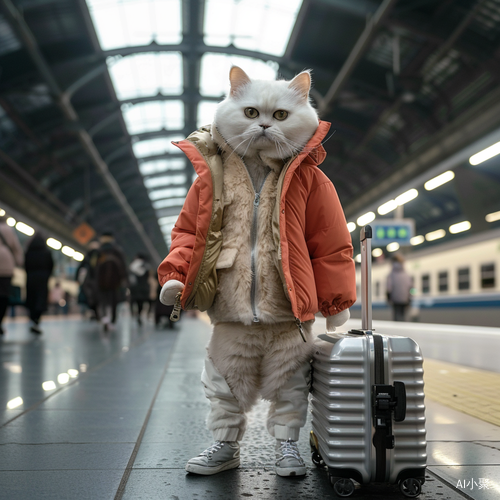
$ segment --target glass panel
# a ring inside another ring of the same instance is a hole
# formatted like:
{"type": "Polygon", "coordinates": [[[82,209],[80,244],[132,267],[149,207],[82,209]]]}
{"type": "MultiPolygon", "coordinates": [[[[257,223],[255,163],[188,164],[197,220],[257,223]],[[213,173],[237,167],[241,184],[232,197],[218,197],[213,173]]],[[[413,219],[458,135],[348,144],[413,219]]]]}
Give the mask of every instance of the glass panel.
{"type": "Polygon", "coordinates": [[[495,288],[495,263],[488,264],[481,265],[481,288],[495,288]]]}
{"type": "Polygon", "coordinates": [[[458,270],[458,289],[461,290],[468,290],[470,287],[470,272],[469,268],[463,268],[458,270]]]}
{"type": "Polygon", "coordinates": [[[153,204],[153,208],[158,209],[177,206],[182,207],[184,203],[185,199],[184,197],[180,198],[168,198],[160,200],[153,201],[152,206],[153,204]]]}
{"type": "Polygon", "coordinates": [[[262,52],[280,56],[284,54],[298,13],[302,4],[302,0],[206,0],[204,31],[205,35],[204,40],[207,45],[226,46],[233,44],[238,48],[262,52]]]}
{"type": "Polygon", "coordinates": [[[109,72],[119,100],[155,95],[159,93],[167,95],[177,95],[182,93],[183,86],[182,69],[182,57],[180,53],[174,52],[166,53],[150,53],[136,54],[120,58],[109,58],[108,63],[109,72]]]}
{"type": "Polygon", "coordinates": [[[162,186],[172,185],[176,185],[185,184],[187,179],[185,175],[167,175],[163,176],[146,178],[144,181],[146,188],[151,189],[162,186]]]}
{"type": "Polygon", "coordinates": [[[86,0],[102,49],[108,50],[120,47],[147,45],[154,41],[160,44],[178,44],[182,41],[181,16],[181,0],[86,0]]]}
{"type": "Polygon", "coordinates": [[[429,293],[430,291],[430,275],[426,274],[428,275],[422,275],[422,293],[429,293]]]}
{"type": "Polygon", "coordinates": [[[232,65],[240,66],[251,78],[258,79],[275,79],[279,65],[273,62],[266,62],[253,58],[220,54],[207,53],[202,57],[201,68],[200,93],[203,95],[219,97],[225,95],[229,90],[229,71],[232,65]]]}
{"type": "Polygon", "coordinates": [[[438,281],[439,291],[442,292],[448,291],[448,272],[440,272],[438,276],[438,281]]]}
{"type": "Polygon", "coordinates": [[[185,160],[182,158],[175,158],[171,159],[157,160],[145,162],[139,164],[139,169],[142,175],[150,175],[167,171],[176,170],[181,170],[185,168],[185,160]]]}
{"type": "Polygon", "coordinates": [[[133,144],[133,149],[137,158],[160,155],[162,154],[179,152],[179,149],[170,142],[175,141],[179,141],[183,139],[183,137],[175,136],[164,137],[137,142],[133,144]]]}
{"type": "Polygon", "coordinates": [[[184,128],[184,104],[180,101],[154,101],[152,102],[147,102],[134,105],[128,104],[122,106],[122,111],[129,134],[133,135],[161,129],[178,130],[184,128]]]}
{"type": "Polygon", "coordinates": [[[217,108],[218,103],[210,101],[201,101],[198,106],[197,126],[198,128],[212,123],[215,112],[216,106],[217,108]]]}
{"type": "Polygon", "coordinates": [[[170,188],[155,190],[151,191],[148,193],[151,200],[158,200],[166,198],[178,197],[185,196],[187,192],[186,188],[182,187],[182,188],[176,187],[178,188],[170,188]]]}

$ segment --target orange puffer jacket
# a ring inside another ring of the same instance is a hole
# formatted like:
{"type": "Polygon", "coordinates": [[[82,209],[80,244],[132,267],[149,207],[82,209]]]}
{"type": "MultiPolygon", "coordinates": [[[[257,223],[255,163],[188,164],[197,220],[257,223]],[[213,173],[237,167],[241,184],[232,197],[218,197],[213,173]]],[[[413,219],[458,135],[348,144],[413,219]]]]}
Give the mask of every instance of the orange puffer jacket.
{"type": "MultiPolygon", "coordinates": [[[[285,166],[278,189],[278,196],[272,230],[276,233],[277,259],[281,264],[280,274],[287,291],[294,316],[302,322],[311,320],[319,310],[325,317],[336,314],[350,307],[356,301],[355,267],[352,257],[353,249],[343,210],[333,184],[318,167],[325,159],[326,153],[321,144],[330,127],[329,123],[320,121],[316,132],[301,152],[285,166]]],[[[158,268],[160,285],[172,279],[178,280],[185,284],[181,303],[184,308],[192,289],[204,257],[206,243],[212,218],[213,193],[211,172],[203,155],[194,143],[186,139],[176,144],[188,157],[199,176],[191,188],[172,233],[171,251],[158,268]]]]}

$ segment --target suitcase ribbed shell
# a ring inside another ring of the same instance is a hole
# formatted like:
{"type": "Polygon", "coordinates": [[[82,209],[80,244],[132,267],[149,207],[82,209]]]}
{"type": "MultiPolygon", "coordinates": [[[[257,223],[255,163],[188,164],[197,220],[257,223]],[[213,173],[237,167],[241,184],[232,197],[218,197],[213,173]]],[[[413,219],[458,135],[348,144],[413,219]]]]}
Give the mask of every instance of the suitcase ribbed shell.
{"type": "MultiPolygon", "coordinates": [[[[313,388],[311,396],[312,428],[318,441],[319,452],[328,468],[354,469],[360,473],[363,483],[375,481],[376,467],[375,463],[376,451],[372,444],[373,430],[371,394],[374,376],[374,354],[373,339],[372,335],[330,334],[317,339],[313,367],[313,388]]],[[[423,369],[422,365],[423,359],[418,345],[410,338],[383,335],[385,384],[392,385],[396,380],[405,383],[407,400],[406,419],[401,422],[392,422],[395,441],[395,448],[387,451],[386,482],[396,482],[401,471],[408,469],[422,469],[426,467],[426,441],[423,369]]]]}

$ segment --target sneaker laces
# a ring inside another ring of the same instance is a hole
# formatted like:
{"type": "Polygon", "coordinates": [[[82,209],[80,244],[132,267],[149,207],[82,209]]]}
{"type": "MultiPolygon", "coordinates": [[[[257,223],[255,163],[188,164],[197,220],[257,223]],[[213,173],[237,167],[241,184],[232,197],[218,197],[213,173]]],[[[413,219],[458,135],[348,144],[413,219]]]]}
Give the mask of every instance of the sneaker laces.
{"type": "Polygon", "coordinates": [[[211,459],[213,454],[220,450],[224,445],[224,442],[218,441],[215,442],[215,443],[201,453],[200,452],[200,456],[206,456],[210,461],[211,459]]]}
{"type": "Polygon", "coordinates": [[[297,460],[301,463],[304,463],[300,455],[296,442],[290,439],[286,440],[287,441],[282,441],[280,447],[282,456],[277,459],[277,463],[287,458],[293,458],[297,460]]]}

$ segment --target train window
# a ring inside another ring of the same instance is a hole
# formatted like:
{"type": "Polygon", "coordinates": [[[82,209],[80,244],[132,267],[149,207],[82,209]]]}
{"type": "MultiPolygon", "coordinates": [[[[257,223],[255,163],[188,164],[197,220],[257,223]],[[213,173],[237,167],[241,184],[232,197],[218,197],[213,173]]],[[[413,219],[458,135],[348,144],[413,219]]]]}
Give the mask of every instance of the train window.
{"type": "Polygon", "coordinates": [[[481,288],[491,288],[495,287],[495,263],[485,264],[481,265],[481,288]]]}
{"type": "Polygon", "coordinates": [[[447,271],[443,271],[438,274],[438,287],[440,292],[444,292],[448,291],[448,273],[447,271]]]}
{"type": "Polygon", "coordinates": [[[458,269],[458,289],[461,290],[468,290],[470,287],[470,269],[468,268],[460,268],[462,269],[458,269]]]}
{"type": "Polygon", "coordinates": [[[430,275],[428,274],[424,274],[426,275],[422,275],[421,282],[422,280],[422,293],[429,293],[430,291],[430,275]]]}
{"type": "Polygon", "coordinates": [[[380,283],[378,280],[375,284],[375,296],[378,297],[379,297],[380,293],[380,283]]]}

